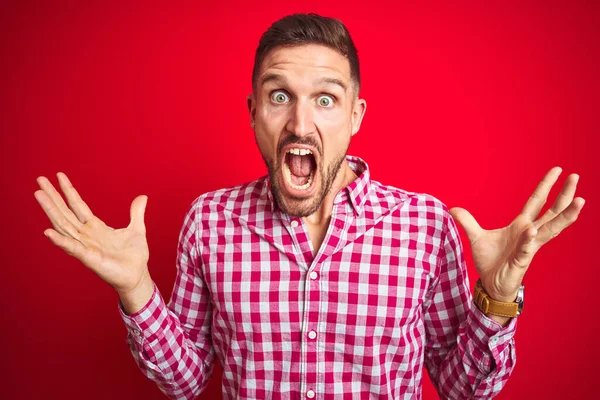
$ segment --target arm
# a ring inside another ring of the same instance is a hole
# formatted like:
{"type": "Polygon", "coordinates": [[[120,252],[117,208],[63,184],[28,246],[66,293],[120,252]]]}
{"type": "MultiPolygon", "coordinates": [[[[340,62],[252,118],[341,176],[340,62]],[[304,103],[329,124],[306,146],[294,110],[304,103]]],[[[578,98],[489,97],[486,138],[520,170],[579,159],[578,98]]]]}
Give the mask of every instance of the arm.
{"type": "Polygon", "coordinates": [[[177,257],[177,274],[170,302],[166,305],[156,285],[149,302],[140,310],[128,316],[120,303],[118,308],[128,330],[127,342],[135,360],[144,375],[156,382],[159,387],[170,399],[193,399],[207,386],[214,367],[213,361],[215,355],[211,339],[211,327],[212,311],[210,294],[200,273],[196,241],[197,220],[194,202],[186,214],[183,226],[180,232],[177,257]]]}
{"type": "MultiPolygon", "coordinates": [[[[464,261],[462,247],[455,223],[444,206],[443,230],[437,281],[432,284],[433,298],[426,314],[427,337],[426,362],[439,393],[452,398],[471,396],[479,398],[493,396],[502,388],[514,366],[514,343],[512,339],[517,319],[508,320],[494,317],[494,321],[483,315],[473,304],[464,261]]],[[[450,212],[463,227],[470,241],[474,264],[481,279],[484,290],[493,299],[506,302],[514,301],[525,274],[538,250],[576,221],[585,202],[581,197],[574,197],[579,176],[575,174],[570,174],[551,208],[538,218],[551,190],[562,170],[555,166],[546,174],[515,219],[502,229],[484,230],[469,212],[461,208],[453,208],[450,212]]]]}
{"type": "Polygon", "coordinates": [[[46,177],[40,176],[37,181],[41,188],[34,195],[54,226],[43,233],[57,246],[80,261],[114,289],[120,296],[119,310],[128,329],[128,342],[135,359],[142,370],[147,376],[156,381],[161,389],[172,398],[192,398],[204,389],[212,372],[214,355],[210,333],[210,324],[212,311],[209,292],[201,275],[196,242],[198,216],[195,211],[196,200],[187,212],[179,239],[177,258],[177,276],[170,304],[167,308],[150,275],[147,266],[149,255],[144,218],[148,197],[143,195],[135,198],[130,207],[131,222],[126,228],[114,229],[95,216],[64,173],[58,172],[59,184],[67,199],[68,205],[46,177]],[[126,316],[125,309],[131,314],[126,316]]]}
{"type": "Polygon", "coordinates": [[[432,381],[442,399],[473,398],[491,398],[498,394],[508,379],[514,367],[516,360],[515,348],[513,335],[516,329],[516,318],[511,319],[507,326],[503,327],[483,314],[473,302],[461,241],[455,223],[444,206],[444,224],[438,266],[438,277],[432,285],[430,297],[426,304],[425,323],[426,334],[425,365],[432,381]]]}

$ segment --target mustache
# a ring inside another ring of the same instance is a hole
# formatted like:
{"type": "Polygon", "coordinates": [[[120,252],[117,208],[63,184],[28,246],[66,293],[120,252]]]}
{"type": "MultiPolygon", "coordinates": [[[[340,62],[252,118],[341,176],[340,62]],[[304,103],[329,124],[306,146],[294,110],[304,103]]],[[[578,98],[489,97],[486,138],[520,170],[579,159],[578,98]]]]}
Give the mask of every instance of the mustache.
{"type": "Polygon", "coordinates": [[[285,146],[290,144],[294,144],[305,145],[310,146],[316,149],[320,156],[322,156],[322,150],[319,143],[311,136],[309,136],[302,138],[293,135],[287,137],[280,142],[278,146],[278,154],[280,154],[285,146]]]}

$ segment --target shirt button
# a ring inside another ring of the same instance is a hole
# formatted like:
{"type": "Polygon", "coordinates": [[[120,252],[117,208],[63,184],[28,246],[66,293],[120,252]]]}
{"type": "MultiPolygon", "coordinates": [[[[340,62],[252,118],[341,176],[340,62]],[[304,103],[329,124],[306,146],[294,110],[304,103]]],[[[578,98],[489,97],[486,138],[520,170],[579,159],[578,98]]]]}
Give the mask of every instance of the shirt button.
{"type": "Polygon", "coordinates": [[[311,339],[315,339],[317,335],[317,333],[313,330],[312,330],[308,333],[308,337],[311,339]]]}
{"type": "Polygon", "coordinates": [[[310,274],[310,278],[314,280],[317,279],[318,275],[316,271],[312,271],[310,274]]]}
{"type": "Polygon", "coordinates": [[[315,396],[315,392],[313,390],[309,390],[306,395],[307,395],[308,398],[314,398],[315,396]]]}
{"type": "Polygon", "coordinates": [[[293,220],[291,223],[291,226],[294,228],[298,227],[299,224],[297,220],[293,220]]]}

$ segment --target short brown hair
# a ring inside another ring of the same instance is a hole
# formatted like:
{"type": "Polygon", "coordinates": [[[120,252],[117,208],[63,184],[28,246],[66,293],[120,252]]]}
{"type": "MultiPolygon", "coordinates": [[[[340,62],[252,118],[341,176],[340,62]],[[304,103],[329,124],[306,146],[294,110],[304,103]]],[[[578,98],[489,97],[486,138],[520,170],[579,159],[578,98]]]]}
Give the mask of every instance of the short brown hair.
{"type": "Polygon", "coordinates": [[[351,79],[357,95],[360,89],[360,74],[357,50],[345,25],[339,19],[324,17],[314,13],[308,14],[294,14],[284,17],[273,23],[261,37],[256,51],[252,77],[252,89],[256,92],[258,76],[262,62],[269,51],[277,47],[290,47],[308,44],[320,44],[336,50],[349,60],[351,79]]]}

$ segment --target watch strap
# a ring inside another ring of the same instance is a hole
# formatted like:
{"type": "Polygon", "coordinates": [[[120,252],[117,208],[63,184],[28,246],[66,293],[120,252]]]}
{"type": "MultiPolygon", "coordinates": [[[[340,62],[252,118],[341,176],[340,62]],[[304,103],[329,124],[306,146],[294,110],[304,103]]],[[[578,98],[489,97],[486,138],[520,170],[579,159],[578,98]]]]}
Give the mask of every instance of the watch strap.
{"type": "Polygon", "coordinates": [[[478,279],[475,286],[474,295],[474,301],[478,308],[485,314],[490,313],[496,315],[507,317],[516,317],[520,314],[519,309],[519,302],[503,302],[492,299],[485,291],[481,283],[481,279],[478,279]]]}

